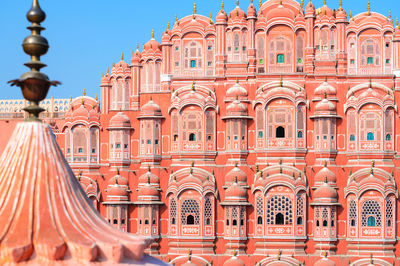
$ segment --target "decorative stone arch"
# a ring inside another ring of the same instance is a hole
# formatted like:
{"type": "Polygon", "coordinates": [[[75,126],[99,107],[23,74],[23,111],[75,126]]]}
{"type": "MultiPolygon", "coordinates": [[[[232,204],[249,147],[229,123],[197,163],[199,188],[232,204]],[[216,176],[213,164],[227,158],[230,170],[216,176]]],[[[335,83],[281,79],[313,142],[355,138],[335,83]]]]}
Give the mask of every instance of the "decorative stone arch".
{"type": "Polygon", "coordinates": [[[183,108],[188,105],[196,105],[200,107],[204,111],[209,108],[213,108],[218,114],[219,109],[217,105],[216,96],[215,92],[204,86],[193,84],[191,85],[183,86],[174,91],[171,96],[171,104],[167,112],[170,113],[172,109],[176,109],[179,111],[183,108]]]}
{"type": "MultiPolygon", "coordinates": [[[[206,266],[210,265],[210,262],[205,259],[205,258],[195,255],[190,255],[190,261],[196,265],[202,266],[206,266]]],[[[172,265],[181,265],[187,262],[188,260],[188,255],[184,255],[176,257],[169,262],[172,265]]]]}
{"type": "Polygon", "coordinates": [[[375,258],[374,257],[370,258],[365,258],[357,260],[351,263],[350,266],[366,266],[370,265],[385,266],[389,266],[393,265],[393,264],[385,260],[379,258],[375,258]]]}

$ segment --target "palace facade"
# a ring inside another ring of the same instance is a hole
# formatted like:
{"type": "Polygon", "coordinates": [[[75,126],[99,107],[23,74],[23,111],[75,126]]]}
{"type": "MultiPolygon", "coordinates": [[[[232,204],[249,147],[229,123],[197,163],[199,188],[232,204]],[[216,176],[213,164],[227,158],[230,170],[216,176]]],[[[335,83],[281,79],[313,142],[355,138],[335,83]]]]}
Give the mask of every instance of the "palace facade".
{"type": "Polygon", "coordinates": [[[400,28],[388,17],[368,10],[353,17],[340,6],[335,11],[326,5],[317,8],[310,2],[304,5],[293,0],[270,0],[256,6],[252,2],[245,11],[238,6],[228,13],[222,7],[215,19],[198,14],[195,6],[193,14],[175,21],[172,29],[166,28],[160,44],[154,37],[133,53],[130,63],[120,60],[101,79],[101,101],[85,95],[71,100],[61,99],[56,111],[50,102],[50,115],[44,115],[45,120],[50,122],[64,154],[93,205],[110,223],[122,230],[151,237],[155,240],[148,250],[148,254],[177,265],[391,265],[400,263],[398,196],[400,136],[398,105],[400,94],[400,28]]]}

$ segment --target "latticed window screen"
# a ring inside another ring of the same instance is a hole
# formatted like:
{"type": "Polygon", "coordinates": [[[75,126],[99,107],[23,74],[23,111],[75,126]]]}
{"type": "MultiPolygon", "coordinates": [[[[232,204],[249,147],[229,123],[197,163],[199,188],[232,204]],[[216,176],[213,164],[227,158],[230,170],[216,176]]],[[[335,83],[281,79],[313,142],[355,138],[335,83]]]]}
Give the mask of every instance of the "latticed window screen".
{"type": "Polygon", "coordinates": [[[373,217],[375,221],[375,226],[381,226],[381,210],[380,205],[377,201],[373,200],[369,200],[362,203],[362,226],[368,226],[369,223],[368,222],[370,218],[368,217],[373,217]]]}
{"type": "Polygon", "coordinates": [[[263,210],[263,198],[260,196],[258,196],[256,200],[256,206],[257,212],[257,216],[263,216],[264,211],[263,210]]]}
{"type": "Polygon", "coordinates": [[[266,209],[266,224],[270,224],[271,225],[276,224],[276,219],[280,213],[284,218],[284,225],[291,225],[293,221],[292,202],[288,197],[279,195],[276,195],[268,199],[266,209]]]}
{"type": "Polygon", "coordinates": [[[258,138],[263,138],[264,122],[264,110],[260,105],[257,110],[257,134],[258,138]]]}
{"type": "Polygon", "coordinates": [[[358,224],[357,223],[357,204],[355,200],[350,200],[349,205],[349,222],[351,226],[352,222],[353,221],[354,221],[354,225],[358,224]]]}
{"type": "Polygon", "coordinates": [[[318,220],[320,217],[320,209],[318,206],[315,211],[315,218],[318,220]]]}
{"type": "MultiPolygon", "coordinates": [[[[391,111],[390,110],[386,110],[385,113],[385,137],[387,134],[391,135],[393,131],[393,125],[392,120],[393,115],[391,111]]],[[[386,140],[390,140],[390,136],[389,139],[386,136],[386,140]]]]}
{"type": "Polygon", "coordinates": [[[393,225],[393,204],[389,196],[388,198],[387,196],[386,201],[386,208],[385,212],[386,220],[386,225],[390,227],[391,226],[393,225]]]}
{"type": "Polygon", "coordinates": [[[257,57],[259,60],[264,58],[264,37],[262,36],[257,36],[257,57]]]}
{"type": "Polygon", "coordinates": [[[301,36],[297,36],[296,39],[296,51],[297,63],[303,63],[303,37],[301,36]]]}
{"type": "Polygon", "coordinates": [[[206,220],[208,219],[212,220],[212,201],[207,197],[204,204],[204,215],[206,220]]]}
{"type": "Polygon", "coordinates": [[[357,126],[356,118],[356,114],[355,110],[349,110],[348,113],[347,118],[348,118],[347,122],[348,132],[348,139],[351,141],[355,141],[356,131],[356,124],[357,126]]]}
{"type": "Polygon", "coordinates": [[[287,64],[291,62],[291,46],[290,41],[289,41],[282,37],[278,37],[271,41],[270,46],[269,53],[270,51],[269,57],[270,55],[269,64],[274,65],[278,63],[285,63],[287,64]]]}
{"type": "Polygon", "coordinates": [[[298,106],[297,111],[297,130],[304,130],[304,115],[303,108],[300,106],[298,106]]]}
{"type": "Polygon", "coordinates": [[[380,63],[380,49],[378,41],[374,39],[366,39],[368,40],[364,40],[361,44],[361,63],[362,65],[366,65],[370,64],[379,65],[380,63]],[[370,61],[372,62],[367,62],[370,61]]]}
{"type": "Polygon", "coordinates": [[[302,194],[298,194],[296,198],[296,215],[299,217],[303,216],[303,212],[304,208],[303,209],[304,204],[302,194]]]}
{"type": "Polygon", "coordinates": [[[362,141],[367,140],[373,140],[377,141],[380,140],[381,130],[381,117],[377,114],[373,112],[369,112],[361,116],[361,128],[360,132],[362,141]]]}
{"type": "Polygon", "coordinates": [[[327,208],[324,208],[322,212],[322,219],[326,221],[328,220],[328,212],[327,208]]]}
{"type": "Polygon", "coordinates": [[[190,214],[191,215],[194,217],[194,225],[199,225],[200,219],[200,213],[199,204],[197,200],[191,199],[187,199],[185,200],[184,200],[181,206],[181,224],[183,225],[187,225],[187,218],[190,214]]]}
{"type": "Polygon", "coordinates": [[[172,224],[174,220],[175,222],[176,220],[177,208],[177,204],[175,199],[173,197],[170,202],[170,220],[172,224]]]}
{"type": "Polygon", "coordinates": [[[212,112],[207,111],[205,114],[206,118],[206,132],[207,136],[213,136],[214,134],[214,113],[212,112]]]}

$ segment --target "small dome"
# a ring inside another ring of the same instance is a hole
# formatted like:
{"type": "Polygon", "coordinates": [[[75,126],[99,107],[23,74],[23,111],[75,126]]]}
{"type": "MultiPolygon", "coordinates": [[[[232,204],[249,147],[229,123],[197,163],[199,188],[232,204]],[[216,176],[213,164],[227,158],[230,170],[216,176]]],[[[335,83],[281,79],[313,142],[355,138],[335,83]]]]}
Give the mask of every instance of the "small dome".
{"type": "Polygon", "coordinates": [[[329,85],[326,81],[319,86],[315,89],[314,94],[320,96],[324,96],[326,94],[328,96],[335,96],[337,91],[336,90],[333,86],[329,85]]]}
{"type": "Polygon", "coordinates": [[[122,59],[121,61],[120,61],[116,64],[115,64],[114,68],[118,68],[119,67],[124,69],[129,68],[129,64],[127,63],[122,59]]]}
{"type": "Polygon", "coordinates": [[[152,186],[148,183],[146,185],[141,187],[138,192],[138,200],[140,201],[159,200],[159,193],[157,189],[152,186]]]}
{"type": "Polygon", "coordinates": [[[225,192],[225,201],[234,202],[247,202],[247,193],[246,189],[241,186],[236,182],[233,183],[233,184],[229,186],[227,190],[225,192]]]}
{"type": "Polygon", "coordinates": [[[219,13],[217,14],[216,19],[216,23],[226,23],[227,19],[228,19],[227,15],[225,11],[221,9],[219,13]]]}
{"type": "Polygon", "coordinates": [[[315,7],[312,2],[313,1],[309,1],[309,2],[306,7],[306,15],[313,15],[315,11],[315,7]]]}
{"type": "Polygon", "coordinates": [[[79,117],[82,118],[88,119],[89,115],[89,112],[85,107],[84,103],[82,101],[82,104],[72,112],[72,117],[75,119],[79,117]]]}
{"type": "Polygon", "coordinates": [[[121,201],[128,200],[128,189],[125,187],[115,183],[114,185],[110,186],[108,186],[107,191],[107,201],[121,201]]]}
{"type": "Polygon", "coordinates": [[[336,175],[330,170],[325,166],[319,171],[318,171],[314,177],[314,183],[321,183],[325,182],[326,179],[328,183],[336,183],[336,175]]]}
{"type": "Polygon", "coordinates": [[[154,37],[144,45],[143,50],[144,51],[157,50],[161,51],[161,47],[160,43],[157,42],[154,38],[154,37]]]}
{"type": "Polygon", "coordinates": [[[223,266],[245,266],[245,263],[235,255],[231,258],[224,262],[223,266]]]}
{"type": "Polygon", "coordinates": [[[239,98],[243,97],[247,97],[248,95],[248,94],[247,90],[243,87],[238,84],[240,83],[236,83],[236,84],[229,88],[226,92],[226,97],[230,97],[234,98],[239,97],[239,98]]]}
{"type": "Polygon", "coordinates": [[[345,10],[341,7],[336,11],[336,21],[340,20],[345,21],[347,21],[347,14],[345,10]]]}
{"type": "Polygon", "coordinates": [[[252,2],[249,6],[247,12],[248,17],[257,17],[257,12],[255,7],[252,2]]]}
{"type": "Polygon", "coordinates": [[[333,188],[326,182],[316,190],[314,194],[314,202],[323,203],[337,203],[337,199],[338,195],[336,189],[333,188]]]}
{"type": "Polygon", "coordinates": [[[151,100],[150,101],[143,105],[141,109],[141,116],[161,116],[161,110],[160,106],[151,100]]]}
{"type": "Polygon", "coordinates": [[[108,85],[110,81],[110,76],[107,72],[106,74],[102,76],[101,83],[101,85],[108,85]]]}
{"type": "Polygon", "coordinates": [[[323,258],[322,258],[316,262],[315,261],[314,266],[335,266],[336,264],[332,261],[326,257],[325,257],[323,258]]]}
{"type": "Polygon", "coordinates": [[[130,128],[131,126],[129,117],[121,111],[119,112],[111,118],[110,123],[110,127],[125,128],[130,128]]]}
{"type": "Polygon", "coordinates": [[[136,63],[135,64],[139,63],[139,62],[141,58],[141,54],[139,50],[137,49],[133,55],[132,54],[131,64],[132,64],[136,63]]]}
{"type": "Polygon", "coordinates": [[[332,112],[330,113],[336,112],[336,107],[332,102],[327,99],[323,99],[323,100],[317,103],[315,109],[316,112],[332,112]]]}
{"type": "Polygon", "coordinates": [[[158,176],[152,173],[151,174],[150,168],[147,172],[140,176],[138,180],[138,184],[144,184],[148,183],[149,180],[150,182],[150,184],[159,186],[160,180],[158,176]]]}
{"type": "Polygon", "coordinates": [[[91,121],[95,120],[99,120],[99,117],[100,115],[98,111],[97,106],[93,106],[91,110],[89,112],[89,120],[91,121]]]}
{"type": "Polygon", "coordinates": [[[320,9],[319,17],[320,16],[324,16],[326,15],[328,17],[332,17],[334,14],[333,10],[326,5],[323,5],[320,9]]]}
{"type": "Polygon", "coordinates": [[[243,185],[247,185],[247,176],[244,171],[243,171],[238,167],[236,166],[228,172],[225,176],[225,185],[227,185],[233,183],[235,180],[236,179],[239,184],[243,185]]]}
{"type": "Polygon", "coordinates": [[[238,6],[237,6],[230,12],[229,17],[232,20],[240,19],[238,20],[244,19],[248,18],[247,17],[245,12],[238,6]]]}
{"type": "Polygon", "coordinates": [[[121,186],[128,186],[128,179],[118,174],[108,180],[108,185],[111,186],[115,184],[117,184],[121,186]]]}
{"type": "Polygon", "coordinates": [[[244,104],[237,100],[235,100],[227,106],[227,114],[230,115],[234,115],[238,116],[247,115],[247,108],[244,104]]]}

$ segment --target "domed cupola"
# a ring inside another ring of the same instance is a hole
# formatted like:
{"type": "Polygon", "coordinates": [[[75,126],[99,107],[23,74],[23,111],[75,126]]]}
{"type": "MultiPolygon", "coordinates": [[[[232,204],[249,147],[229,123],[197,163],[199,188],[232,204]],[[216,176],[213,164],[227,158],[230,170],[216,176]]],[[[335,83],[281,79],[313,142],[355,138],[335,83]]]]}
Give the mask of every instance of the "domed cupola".
{"type": "Polygon", "coordinates": [[[111,118],[110,123],[110,128],[131,128],[131,125],[129,117],[124,113],[120,111],[121,112],[119,112],[111,118]]]}
{"type": "Polygon", "coordinates": [[[237,0],[236,6],[229,14],[229,20],[232,21],[238,21],[245,20],[247,18],[246,14],[239,6],[239,0],[237,0]]]}
{"type": "Polygon", "coordinates": [[[115,65],[114,63],[111,71],[111,75],[115,75],[113,76],[120,74],[130,74],[130,69],[129,64],[124,61],[124,56],[122,52],[121,56],[121,60],[117,63],[115,65]]]}
{"type": "Polygon", "coordinates": [[[343,9],[342,5],[342,1],[340,1],[340,6],[338,10],[336,12],[336,21],[339,22],[347,22],[347,14],[345,10],[343,9]]]}
{"type": "Polygon", "coordinates": [[[325,256],[319,260],[314,263],[314,266],[334,266],[337,264],[331,260],[327,258],[327,254],[325,252],[325,256]]]}
{"type": "Polygon", "coordinates": [[[137,47],[136,51],[132,54],[131,64],[133,65],[134,64],[138,64],[141,59],[141,54],[139,50],[139,43],[137,43],[137,47]]]}
{"type": "Polygon", "coordinates": [[[326,5],[326,0],[324,0],[324,5],[318,10],[320,10],[318,14],[318,15],[320,18],[324,16],[328,17],[329,18],[333,17],[334,15],[334,14],[333,10],[326,5]]]}
{"type": "Polygon", "coordinates": [[[140,117],[150,117],[148,118],[155,117],[160,118],[162,115],[160,106],[153,101],[151,97],[150,101],[143,105],[141,109],[140,117]]]}
{"type": "Polygon", "coordinates": [[[316,114],[319,113],[317,114],[336,115],[336,108],[335,104],[334,104],[330,101],[328,99],[324,98],[324,99],[316,104],[315,110],[316,114]]]}
{"type": "Polygon", "coordinates": [[[315,100],[320,100],[324,98],[325,96],[326,95],[328,99],[336,99],[336,93],[337,93],[336,89],[332,86],[328,84],[327,80],[321,84],[321,85],[316,88],[314,92],[315,98],[315,100]]]}
{"type": "Polygon", "coordinates": [[[247,100],[248,93],[246,89],[243,87],[237,82],[235,84],[226,91],[226,100],[228,101],[232,101],[236,99],[243,100],[247,100]]]}
{"type": "Polygon", "coordinates": [[[81,104],[79,107],[75,107],[73,111],[72,112],[72,116],[73,120],[87,120],[89,117],[89,111],[85,106],[84,100],[82,97],[81,104]]]}
{"type": "Polygon", "coordinates": [[[142,184],[146,184],[148,181],[149,180],[151,185],[156,188],[159,189],[160,185],[160,180],[158,176],[152,173],[151,172],[151,168],[149,165],[148,168],[147,172],[142,175],[138,178],[138,187],[142,186],[142,184]]]}
{"type": "Polygon", "coordinates": [[[236,180],[237,180],[238,184],[243,186],[247,186],[247,176],[245,172],[243,171],[235,164],[235,167],[228,172],[225,176],[225,186],[229,186],[231,184],[236,180]]]}
{"type": "Polygon", "coordinates": [[[221,5],[221,10],[219,12],[216,17],[216,24],[226,24],[226,23],[228,19],[227,15],[223,8],[224,8],[224,6],[223,1],[221,5]]]}
{"type": "Polygon", "coordinates": [[[115,202],[128,201],[129,199],[129,192],[130,192],[129,188],[125,185],[120,185],[118,182],[118,178],[113,177],[110,181],[108,186],[106,190],[106,196],[107,194],[106,201],[109,202],[115,202]]]}
{"type": "Polygon", "coordinates": [[[247,116],[247,107],[242,103],[238,100],[235,100],[227,106],[227,115],[230,116],[247,116]]]}
{"type": "Polygon", "coordinates": [[[257,12],[255,7],[254,5],[252,0],[248,8],[247,13],[248,18],[256,18],[257,16],[257,12]]]}
{"type": "Polygon", "coordinates": [[[320,204],[327,205],[334,205],[338,204],[338,200],[337,199],[338,195],[336,189],[335,189],[329,185],[327,178],[326,178],[324,183],[318,188],[315,190],[314,195],[314,199],[313,204],[316,205],[314,204],[322,205],[320,204]]]}
{"type": "Polygon", "coordinates": [[[313,1],[309,1],[309,2],[306,7],[306,17],[313,16],[315,15],[315,7],[312,2],[313,1]]]}
{"type": "Polygon", "coordinates": [[[239,185],[237,179],[235,178],[234,182],[231,184],[225,192],[225,200],[224,202],[226,203],[231,202],[229,203],[237,202],[235,203],[246,202],[247,204],[247,194],[246,189],[239,185]]]}
{"type": "Polygon", "coordinates": [[[113,186],[111,185],[118,184],[119,186],[126,187],[124,188],[128,189],[128,179],[120,175],[120,173],[119,169],[117,169],[117,173],[114,177],[110,178],[108,182],[108,186],[113,186]]]}
{"type": "Polygon", "coordinates": [[[322,185],[325,181],[326,179],[331,186],[336,187],[336,183],[337,179],[335,174],[327,167],[327,164],[325,160],[324,167],[315,174],[314,179],[314,184],[316,187],[322,185]]]}
{"type": "Polygon", "coordinates": [[[234,256],[229,259],[228,260],[224,262],[223,266],[245,266],[245,264],[242,260],[238,258],[236,252],[234,252],[234,256]]]}
{"type": "Polygon", "coordinates": [[[158,190],[150,184],[150,177],[148,177],[148,179],[146,183],[142,185],[138,192],[138,197],[137,201],[143,203],[148,202],[146,203],[159,202],[160,198],[160,195],[158,190]]]}
{"type": "Polygon", "coordinates": [[[152,30],[152,36],[151,40],[150,40],[144,45],[143,49],[143,53],[156,52],[158,51],[161,52],[161,46],[159,42],[155,40],[154,35],[154,30],[152,30]]]}

